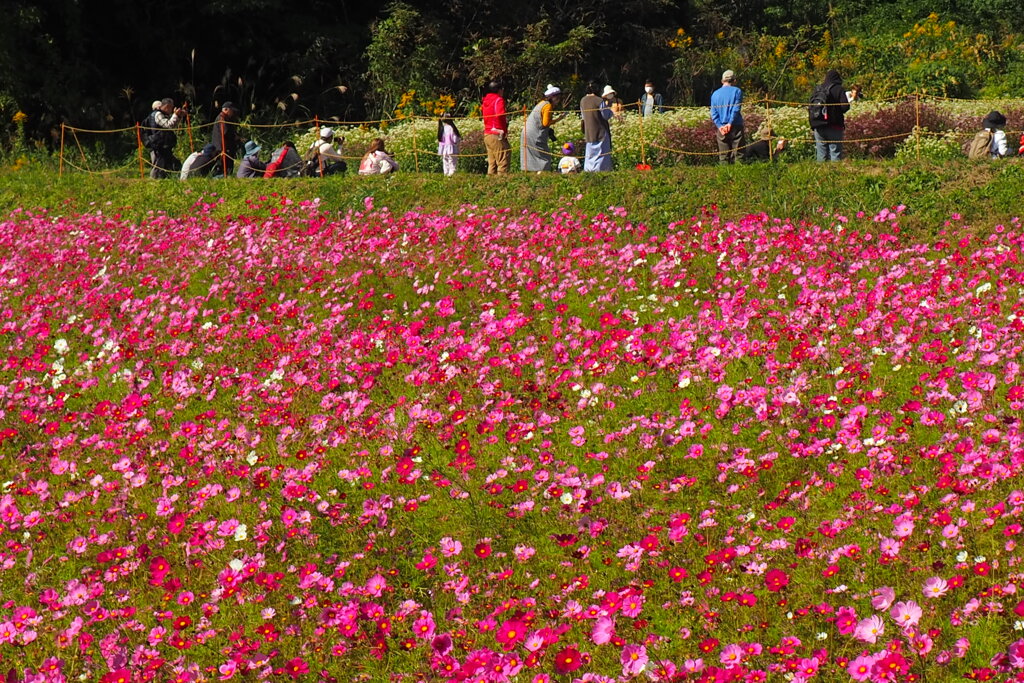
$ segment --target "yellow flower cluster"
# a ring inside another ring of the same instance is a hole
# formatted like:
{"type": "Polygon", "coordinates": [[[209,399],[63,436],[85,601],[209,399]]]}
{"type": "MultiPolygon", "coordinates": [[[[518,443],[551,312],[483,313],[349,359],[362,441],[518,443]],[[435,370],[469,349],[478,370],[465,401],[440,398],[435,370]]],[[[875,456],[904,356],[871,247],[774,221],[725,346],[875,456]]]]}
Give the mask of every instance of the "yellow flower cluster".
{"type": "Polygon", "coordinates": [[[455,98],[449,95],[440,95],[432,99],[417,99],[415,90],[410,90],[402,94],[394,112],[394,119],[405,119],[417,116],[439,116],[448,111],[452,111],[455,106],[455,98]]]}
{"type": "Polygon", "coordinates": [[[667,44],[670,48],[677,49],[685,49],[690,47],[693,43],[692,37],[688,36],[683,28],[678,28],[675,37],[668,40],[667,44]]]}
{"type": "Polygon", "coordinates": [[[18,124],[22,124],[26,122],[29,116],[20,110],[13,115],[12,119],[13,123],[18,124]]]}

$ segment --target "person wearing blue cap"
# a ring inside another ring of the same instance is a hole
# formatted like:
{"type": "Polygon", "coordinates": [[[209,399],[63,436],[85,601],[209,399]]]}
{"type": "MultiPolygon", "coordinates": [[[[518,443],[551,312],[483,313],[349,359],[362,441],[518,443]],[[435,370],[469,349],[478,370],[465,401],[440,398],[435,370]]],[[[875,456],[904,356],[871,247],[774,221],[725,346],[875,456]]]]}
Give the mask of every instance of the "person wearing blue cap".
{"type": "Polygon", "coordinates": [[[239,165],[236,175],[239,178],[263,178],[268,164],[259,160],[259,153],[262,147],[251,139],[244,144],[244,155],[239,165]]]}

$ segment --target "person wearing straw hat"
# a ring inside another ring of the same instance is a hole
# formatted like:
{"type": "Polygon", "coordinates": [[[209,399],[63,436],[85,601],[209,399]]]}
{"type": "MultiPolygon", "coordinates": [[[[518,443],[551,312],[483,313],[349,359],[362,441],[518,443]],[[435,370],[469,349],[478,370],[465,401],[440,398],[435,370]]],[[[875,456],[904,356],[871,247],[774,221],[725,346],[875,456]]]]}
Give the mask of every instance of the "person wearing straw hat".
{"type": "Polygon", "coordinates": [[[590,83],[587,87],[587,94],[581,99],[580,104],[583,134],[586,143],[583,170],[587,172],[612,170],[611,145],[611,133],[609,123],[612,113],[606,101],[596,93],[600,90],[596,84],[590,83]]]}
{"type": "Polygon", "coordinates": [[[538,173],[552,170],[552,163],[549,142],[556,139],[551,126],[562,118],[552,116],[553,109],[561,101],[561,89],[549,83],[542,98],[527,117],[523,130],[521,140],[521,168],[525,171],[538,173]]]}
{"type": "Polygon", "coordinates": [[[782,137],[777,137],[775,131],[765,123],[758,131],[758,140],[747,147],[744,154],[743,161],[748,163],[762,161],[773,161],[784,151],[787,145],[786,139],[782,137]]]}
{"type": "Polygon", "coordinates": [[[260,161],[258,154],[261,150],[261,146],[253,140],[250,140],[245,143],[243,157],[239,165],[236,177],[241,178],[263,178],[266,171],[267,163],[260,161]]]}
{"type": "Polygon", "coordinates": [[[711,117],[716,129],[716,136],[720,164],[730,164],[743,160],[744,134],[744,123],[741,112],[742,102],[742,90],[734,85],[735,73],[731,69],[724,72],[721,80],[722,86],[712,94],[710,103],[711,117]]]}

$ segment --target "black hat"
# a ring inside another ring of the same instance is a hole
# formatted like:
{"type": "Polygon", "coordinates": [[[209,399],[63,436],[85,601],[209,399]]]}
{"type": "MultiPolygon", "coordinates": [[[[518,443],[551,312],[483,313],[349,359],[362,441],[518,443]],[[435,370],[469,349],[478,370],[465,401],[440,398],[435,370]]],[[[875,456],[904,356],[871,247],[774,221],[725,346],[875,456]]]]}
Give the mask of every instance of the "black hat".
{"type": "Polygon", "coordinates": [[[1001,127],[1006,125],[1006,117],[998,111],[993,110],[983,118],[983,127],[1001,127]]]}

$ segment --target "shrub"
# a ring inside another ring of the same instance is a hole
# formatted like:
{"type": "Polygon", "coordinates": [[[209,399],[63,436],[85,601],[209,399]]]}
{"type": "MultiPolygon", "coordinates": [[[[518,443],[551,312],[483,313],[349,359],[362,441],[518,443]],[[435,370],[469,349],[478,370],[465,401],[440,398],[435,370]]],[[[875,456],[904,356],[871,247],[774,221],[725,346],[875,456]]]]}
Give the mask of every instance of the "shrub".
{"type": "Polygon", "coordinates": [[[955,120],[934,106],[926,103],[916,104],[914,100],[909,99],[892,106],[886,107],[847,118],[845,136],[847,141],[846,148],[852,157],[890,157],[894,155],[899,144],[914,133],[915,124],[932,132],[941,133],[955,129],[955,120]]]}

